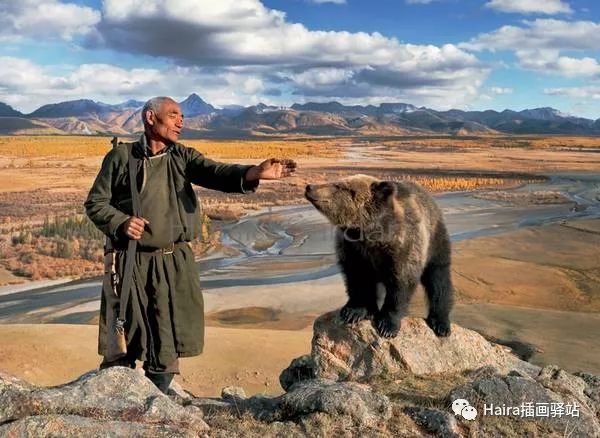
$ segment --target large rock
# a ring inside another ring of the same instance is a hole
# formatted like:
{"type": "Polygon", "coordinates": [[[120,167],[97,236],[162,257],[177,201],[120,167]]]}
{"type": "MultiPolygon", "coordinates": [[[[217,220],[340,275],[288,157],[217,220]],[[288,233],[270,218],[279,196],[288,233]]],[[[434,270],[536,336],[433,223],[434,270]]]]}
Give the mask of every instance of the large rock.
{"type": "Polygon", "coordinates": [[[500,436],[499,420],[507,422],[515,436],[530,430],[533,423],[538,431],[545,431],[545,436],[596,437],[600,436],[600,424],[593,408],[594,402],[583,394],[584,384],[582,379],[564,372],[558,372],[556,367],[548,367],[541,372],[537,379],[512,375],[483,377],[456,388],[450,393],[448,404],[457,399],[464,399],[477,409],[477,420],[479,433],[483,436],[500,436]],[[538,410],[543,404],[548,410],[544,416],[538,410]]]}
{"type": "Polygon", "coordinates": [[[71,415],[40,415],[23,418],[0,427],[0,436],[7,437],[48,437],[77,438],[81,437],[92,438],[118,437],[159,438],[165,437],[173,438],[198,437],[198,435],[186,429],[168,425],[156,424],[142,424],[135,422],[104,420],[99,420],[91,418],[71,415]]]}
{"type": "MultiPolygon", "coordinates": [[[[112,433],[109,428],[113,426],[121,428],[121,422],[141,423],[143,425],[167,426],[179,430],[188,431],[193,434],[201,434],[209,429],[208,425],[203,421],[200,410],[192,406],[185,408],[171,400],[156,388],[149,380],[133,370],[123,367],[114,367],[109,369],[87,373],[75,381],[57,387],[47,388],[40,388],[29,386],[14,379],[0,378],[0,424],[26,419],[33,416],[54,415],[84,417],[97,420],[108,434],[112,433]]],[[[31,419],[18,423],[23,425],[42,424],[31,419]]],[[[47,422],[63,421],[54,417],[48,417],[47,422]]],[[[94,422],[87,422],[85,427],[93,427],[94,422]]]]}
{"type": "Polygon", "coordinates": [[[315,372],[315,365],[311,355],[303,355],[303,356],[293,359],[289,366],[281,372],[279,378],[280,384],[285,391],[287,391],[294,384],[301,381],[313,379],[316,377],[315,372]]]}
{"type": "Polygon", "coordinates": [[[506,347],[490,343],[476,332],[452,324],[452,335],[444,338],[437,337],[422,318],[407,317],[403,319],[400,332],[395,338],[387,339],[379,336],[368,320],[351,325],[340,322],[337,311],[324,314],[315,321],[311,355],[315,365],[315,376],[335,380],[351,380],[370,377],[385,373],[408,372],[417,375],[426,375],[454,373],[490,366],[505,374],[513,370],[536,376],[540,368],[518,358],[506,347]]]}
{"type": "Polygon", "coordinates": [[[584,391],[585,395],[591,400],[595,402],[595,406],[597,414],[600,418],[600,376],[595,376],[587,373],[581,372],[576,372],[575,376],[579,377],[586,383],[586,387],[584,391]]]}
{"type": "Polygon", "coordinates": [[[460,438],[462,435],[458,427],[456,419],[452,414],[436,409],[420,407],[404,407],[404,412],[411,417],[414,421],[428,432],[440,437],[449,438],[460,438]]]}
{"type": "Polygon", "coordinates": [[[316,412],[323,412],[332,415],[349,415],[357,422],[361,424],[367,424],[377,421],[382,418],[389,418],[391,414],[391,405],[387,397],[372,391],[370,387],[352,382],[336,382],[323,379],[317,379],[300,382],[294,385],[289,392],[281,396],[279,408],[283,418],[297,418],[304,415],[316,412]]]}

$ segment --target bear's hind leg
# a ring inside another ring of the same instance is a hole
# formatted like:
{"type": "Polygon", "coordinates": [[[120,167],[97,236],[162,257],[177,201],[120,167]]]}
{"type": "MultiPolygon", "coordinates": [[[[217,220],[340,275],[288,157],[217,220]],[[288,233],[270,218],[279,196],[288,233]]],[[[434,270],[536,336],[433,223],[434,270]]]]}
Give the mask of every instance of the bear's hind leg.
{"type": "Polygon", "coordinates": [[[402,279],[394,278],[385,282],[386,292],[385,300],[381,309],[376,316],[374,323],[376,329],[380,336],[388,338],[395,337],[399,332],[402,317],[407,313],[409,303],[418,283],[415,279],[410,278],[402,279]]]}
{"type": "Polygon", "coordinates": [[[452,306],[453,298],[453,291],[450,274],[450,265],[430,263],[425,269],[422,275],[421,280],[427,294],[429,305],[429,311],[426,322],[436,335],[442,337],[449,336],[451,331],[449,314],[452,306]]]}
{"type": "Polygon", "coordinates": [[[377,311],[377,290],[374,275],[367,270],[363,269],[358,269],[355,267],[353,271],[344,272],[347,292],[349,299],[340,311],[340,318],[346,323],[354,323],[372,317],[377,311]]]}

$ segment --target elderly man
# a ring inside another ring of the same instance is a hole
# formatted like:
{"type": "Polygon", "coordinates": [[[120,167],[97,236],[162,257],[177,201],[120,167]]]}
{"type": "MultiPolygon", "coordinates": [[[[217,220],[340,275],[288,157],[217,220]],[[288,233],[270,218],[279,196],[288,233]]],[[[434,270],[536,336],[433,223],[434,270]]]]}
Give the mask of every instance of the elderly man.
{"type": "MultiPolygon", "coordinates": [[[[202,352],[204,334],[203,301],[196,267],[189,243],[201,233],[201,223],[196,196],[191,184],[222,191],[243,193],[255,191],[260,179],[277,179],[288,176],[295,170],[295,163],[290,160],[269,159],[256,166],[219,163],[207,158],[197,151],[177,143],[182,130],[184,117],[178,104],[169,97],[156,97],[145,103],[142,112],[144,132],[134,144],[116,146],[105,156],[100,170],[85,202],[86,213],[93,222],[111,241],[116,249],[116,265],[118,275],[122,276],[127,258],[125,249],[130,238],[138,242],[124,328],[127,350],[126,356],[109,362],[105,356],[101,368],[116,365],[135,367],[136,359],[143,360],[146,375],[165,393],[175,373],[179,373],[178,358],[197,355],[202,352]],[[134,217],[128,167],[130,149],[138,164],[136,176],[141,213],[134,217]]],[[[99,353],[106,356],[106,308],[116,303],[108,303],[103,293],[100,318],[99,353]]]]}

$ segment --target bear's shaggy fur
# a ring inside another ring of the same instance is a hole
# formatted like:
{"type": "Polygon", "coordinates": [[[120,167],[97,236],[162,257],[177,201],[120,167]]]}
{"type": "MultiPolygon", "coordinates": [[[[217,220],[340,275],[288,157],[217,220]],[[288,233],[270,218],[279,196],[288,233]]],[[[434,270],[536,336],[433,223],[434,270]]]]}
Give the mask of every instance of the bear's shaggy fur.
{"type": "Polygon", "coordinates": [[[440,209],[425,190],[413,183],[383,181],[367,175],[355,175],[334,183],[306,186],[305,196],[336,228],[336,252],[345,281],[349,300],[339,313],[343,321],[350,323],[373,317],[375,327],[381,336],[392,337],[398,333],[401,319],[406,312],[410,300],[419,282],[423,284],[428,297],[429,307],[427,322],[437,336],[448,336],[451,332],[449,315],[452,305],[453,290],[450,275],[450,242],[440,209]],[[377,286],[379,282],[385,287],[386,294],[380,309],[377,303],[377,286]]]}

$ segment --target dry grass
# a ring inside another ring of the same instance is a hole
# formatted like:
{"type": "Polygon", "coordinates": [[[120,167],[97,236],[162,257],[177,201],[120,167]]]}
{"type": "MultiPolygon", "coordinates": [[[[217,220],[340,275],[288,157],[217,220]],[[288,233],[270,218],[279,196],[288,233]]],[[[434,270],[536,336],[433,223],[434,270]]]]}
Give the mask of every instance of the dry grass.
{"type": "Polygon", "coordinates": [[[340,152],[336,147],[336,141],[328,140],[292,140],[270,141],[230,140],[183,140],[185,144],[198,150],[207,156],[220,158],[263,159],[267,157],[292,158],[305,157],[316,157],[329,158],[339,156],[340,152]]]}
{"type": "Polygon", "coordinates": [[[504,188],[516,187],[526,182],[522,180],[505,178],[468,177],[436,177],[415,175],[411,175],[400,178],[391,178],[394,180],[408,180],[419,184],[431,192],[435,193],[453,191],[471,191],[479,189],[504,188]]]}
{"type": "Polygon", "coordinates": [[[2,155],[21,158],[26,157],[38,157],[42,156],[63,157],[78,157],[101,156],[108,152],[112,146],[110,142],[111,137],[69,136],[0,136],[0,148],[2,155]]]}
{"type": "MultiPolygon", "coordinates": [[[[334,157],[340,154],[335,147],[336,142],[332,140],[286,140],[276,141],[216,140],[182,140],[183,144],[194,148],[208,156],[217,158],[260,159],[267,157],[295,158],[302,157],[334,157]]],[[[0,150],[4,156],[20,158],[49,157],[85,157],[102,156],[110,150],[112,137],[68,136],[0,136],[0,150]]],[[[122,137],[121,141],[130,141],[122,137]]]]}
{"type": "MultiPolygon", "coordinates": [[[[340,138],[338,139],[313,139],[251,140],[181,140],[184,144],[194,148],[211,157],[228,158],[258,159],[271,156],[295,158],[295,157],[332,158],[339,157],[342,151],[340,147],[357,140],[340,138]]],[[[551,149],[583,149],[600,147],[600,137],[543,136],[523,136],[441,137],[416,137],[385,139],[377,141],[362,139],[358,141],[367,145],[377,143],[391,149],[423,149],[430,148],[439,149],[500,148],[551,149]]],[[[111,136],[60,136],[45,135],[41,136],[0,136],[0,149],[4,156],[23,158],[44,156],[63,157],[80,157],[103,156],[111,147],[111,136]]],[[[130,141],[126,138],[120,139],[124,141],[130,141]]]]}
{"type": "Polygon", "coordinates": [[[480,148],[531,148],[536,149],[565,148],[569,149],[590,148],[596,148],[600,147],[600,138],[596,137],[558,136],[522,135],[524,136],[496,136],[464,137],[448,137],[416,138],[412,137],[404,139],[383,140],[381,144],[393,148],[417,147],[428,148],[446,148],[457,149],[480,148]]]}

